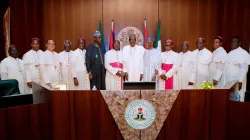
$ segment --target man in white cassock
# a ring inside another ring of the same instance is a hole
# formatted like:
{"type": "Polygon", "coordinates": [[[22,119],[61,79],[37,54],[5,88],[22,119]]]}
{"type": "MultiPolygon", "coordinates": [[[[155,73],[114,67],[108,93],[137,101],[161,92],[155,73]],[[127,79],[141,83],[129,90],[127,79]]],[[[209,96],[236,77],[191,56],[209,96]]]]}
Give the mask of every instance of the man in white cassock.
{"type": "Polygon", "coordinates": [[[72,72],[74,84],[74,90],[90,90],[90,86],[89,75],[87,72],[85,59],[86,53],[86,49],[85,40],[81,38],[78,41],[78,48],[73,52],[72,61],[72,72]]]}
{"type": "Polygon", "coordinates": [[[232,38],[231,46],[232,50],[228,53],[228,58],[226,66],[226,83],[231,83],[229,82],[235,81],[237,82],[234,88],[234,92],[230,93],[230,98],[231,100],[235,100],[236,94],[239,93],[240,95],[240,101],[244,102],[246,87],[246,75],[248,71],[248,67],[249,55],[245,50],[240,47],[241,43],[240,37],[236,37],[238,36],[232,38]]]}
{"type": "Polygon", "coordinates": [[[61,76],[61,83],[66,84],[67,90],[73,90],[75,86],[74,87],[74,83],[72,73],[72,59],[73,51],[71,50],[72,46],[71,42],[68,40],[67,39],[64,43],[64,51],[63,51],[59,53],[60,59],[61,76]]]}
{"type": "MultiPolygon", "coordinates": [[[[157,81],[158,79],[158,71],[161,65],[161,52],[160,52],[153,47],[154,43],[154,38],[152,37],[148,37],[146,40],[145,50],[143,58],[143,67],[144,65],[143,71],[144,77],[143,75],[143,80],[144,82],[157,81]]],[[[158,89],[157,87],[156,89],[158,89]]]]}
{"type": "Polygon", "coordinates": [[[28,93],[32,93],[32,82],[36,82],[36,83],[40,84],[41,80],[41,75],[39,65],[40,58],[43,53],[44,52],[39,49],[40,45],[40,43],[38,38],[32,38],[32,40],[31,45],[32,49],[28,51],[28,52],[23,55],[23,60],[25,65],[26,74],[27,84],[29,88],[28,89],[28,93]]]}
{"type": "Polygon", "coordinates": [[[124,73],[123,74],[123,69],[122,54],[120,50],[120,43],[117,39],[114,43],[114,48],[107,52],[106,52],[105,56],[105,60],[106,76],[105,80],[106,84],[106,90],[121,90],[122,88],[122,80],[124,73]]]}
{"type": "Polygon", "coordinates": [[[143,57],[145,49],[141,46],[136,45],[136,36],[135,34],[131,34],[130,36],[129,34],[129,41],[130,45],[125,46],[122,51],[123,57],[122,55],[123,59],[124,68],[123,70],[125,74],[125,80],[131,82],[137,82],[142,81],[143,77],[143,57]]]}
{"type": "Polygon", "coordinates": [[[189,51],[189,46],[188,42],[184,41],[186,42],[183,42],[182,47],[181,45],[182,52],[179,53],[179,68],[177,73],[178,75],[178,80],[179,84],[178,85],[179,89],[189,89],[191,88],[192,90],[192,85],[191,87],[188,85],[190,77],[190,73],[191,73],[190,69],[191,55],[191,53],[193,52],[189,51]]]}
{"type": "Polygon", "coordinates": [[[210,74],[209,67],[212,60],[212,54],[209,50],[205,48],[205,39],[203,38],[198,38],[196,42],[197,49],[192,52],[192,55],[190,68],[191,70],[190,77],[188,85],[193,86],[193,88],[198,89],[200,89],[200,87],[204,81],[208,81],[209,79],[209,72],[210,74]]]}
{"type": "Polygon", "coordinates": [[[173,46],[174,45],[172,40],[166,40],[164,50],[165,48],[165,51],[161,53],[161,66],[159,72],[160,77],[158,81],[158,86],[160,90],[171,89],[179,89],[178,84],[178,79],[177,72],[179,65],[179,57],[178,53],[177,53],[172,50],[173,46]]]}
{"type": "Polygon", "coordinates": [[[53,85],[51,84],[57,84],[61,83],[61,77],[60,58],[58,54],[54,51],[55,47],[55,43],[53,39],[52,41],[51,39],[46,41],[46,46],[47,50],[43,53],[40,59],[40,63],[39,64],[41,72],[42,79],[41,84],[48,87],[48,88],[52,88],[53,85]]]}
{"type": "Polygon", "coordinates": [[[223,38],[219,36],[216,36],[214,40],[214,47],[215,49],[213,53],[212,61],[210,65],[210,80],[208,81],[213,81],[213,84],[216,89],[221,88],[225,85],[225,73],[224,75],[226,69],[225,68],[225,64],[227,60],[227,53],[222,46],[223,38]]]}
{"type": "Polygon", "coordinates": [[[26,81],[26,75],[24,66],[24,62],[20,59],[18,57],[19,54],[16,47],[17,46],[11,45],[8,50],[9,56],[2,60],[1,63],[1,80],[16,79],[18,81],[20,93],[22,94],[27,93],[27,89],[28,89],[26,81]]]}

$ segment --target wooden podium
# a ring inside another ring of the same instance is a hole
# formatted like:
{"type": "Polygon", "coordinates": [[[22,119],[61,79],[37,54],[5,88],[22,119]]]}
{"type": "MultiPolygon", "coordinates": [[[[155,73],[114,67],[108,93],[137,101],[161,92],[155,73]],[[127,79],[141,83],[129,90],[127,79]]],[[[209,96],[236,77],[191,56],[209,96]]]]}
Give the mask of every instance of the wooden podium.
{"type": "MultiPolygon", "coordinates": [[[[122,135],[113,118],[100,92],[101,91],[51,91],[42,87],[39,85],[33,85],[37,89],[33,96],[34,104],[2,109],[0,111],[0,132],[1,140],[80,140],[118,140],[123,139],[122,135]]],[[[250,138],[249,132],[250,128],[250,103],[246,103],[229,101],[229,90],[225,89],[221,89],[219,90],[181,90],[159,134],[157,139],[162,140],[228,140],[249,140],[250,138]]]]}

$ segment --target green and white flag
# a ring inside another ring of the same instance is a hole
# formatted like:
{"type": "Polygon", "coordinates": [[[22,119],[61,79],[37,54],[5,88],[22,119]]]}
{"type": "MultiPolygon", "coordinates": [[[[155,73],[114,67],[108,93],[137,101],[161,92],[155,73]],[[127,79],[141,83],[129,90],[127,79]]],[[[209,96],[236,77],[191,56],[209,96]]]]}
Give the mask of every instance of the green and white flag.
{"type": "Polygon", "coordinates": [[[105,48],[106,49],[104,41],[104,38],[102,28],[102,22],[100,21],[99,20],[98,31],[100,31],[101,35],[101,46],[105,48]]]}
{"type": "Polygon", "coordinates": [[[154,48],[155,48],[161,52],[162,52],[161,41],[161,36],[160,38],[161,34],[160,36],[161,32],[161,22],[159,18],[158,23],[158,27],[157,31],[156,40],[154,48]]]}

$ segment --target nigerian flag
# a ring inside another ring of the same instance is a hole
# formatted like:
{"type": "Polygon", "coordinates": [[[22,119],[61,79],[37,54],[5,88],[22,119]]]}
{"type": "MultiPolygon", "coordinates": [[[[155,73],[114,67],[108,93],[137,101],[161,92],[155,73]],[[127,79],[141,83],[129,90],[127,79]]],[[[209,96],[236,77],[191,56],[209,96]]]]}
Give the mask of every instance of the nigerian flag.
{"type": "Polygon", "coordinates": [[[99,22],[98,31],[100,31],[101,35],[101,46],[105,48],[106,49],[104,42],[104,39],[102,29],[102,24],[100,20],[99,22]]]}
{"type": "Polygon", "coordinates": [[[161,30],[161,22],[159,18],[158,23],[158,27],[157,31],[156,40],[154,48],[155,48],[161,52],[162,52],[161,43],[161,36],[160,38],[161,30]]]}

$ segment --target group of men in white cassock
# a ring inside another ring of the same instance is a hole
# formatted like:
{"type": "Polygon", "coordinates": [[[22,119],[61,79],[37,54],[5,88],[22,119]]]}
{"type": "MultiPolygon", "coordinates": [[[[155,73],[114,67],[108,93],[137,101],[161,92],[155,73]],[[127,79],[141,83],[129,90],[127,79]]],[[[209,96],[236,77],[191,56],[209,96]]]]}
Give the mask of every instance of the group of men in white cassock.
{"type": "Polygon", "coordinates": [[[120,51],[120,42],[116,39],[113,49],[105,53],[104,48],[101,44],[101,35],[99,31],[95,31],[93,37],[94,43],[90,45],[85,50],[85,40],[80,38],[78,42],[78,48],[74,51],[71,50],[72,44],[68,39],[64,43],[64,51],[58,54],[54,51],[56,43],[52,40],[47,40],[46,45],[47,50],[44,52],[39,49],[39,39],[33,38],[31,43],[32,49],[25,54],[22,60],[18,58],[18,52],[16,46],[10,46],[9,51],[9,56],[1,61],[1,76],[2,80],[9,79],[16,79],[19,83],[19,88],[21,93],[32,93],[32,81],[51,88],[53,83],[63,83],[67,85],[67,89],[72,90],[89,90],[95,88],[99,90],[122,90],[123,81],[133,82],[146,81],[144,82],[155,81],[157,86],[156,89],[162,90],[169,89],[199,89],[203,81],[212,81],[216,88],[221,88],[228,83],[235,81],[237,82],[237,88],[235,93],[241,93],[241,101],[244,100],[244,95],[246,88],[246,75],[248,70],[249,54],[240,47],[241,42],[239,37],[233,37],[231,44],[232,50],[227,54],[222,45],[223,39],[220,37],[215,37],[214,42],[214,53],[205,48],[206,43],[204,38],[198,38],[196,42],[197,49],[192,52],[190,51],[188,42],[183,42],[181,48],[183,52],[177,53],[172,50],[174,44],[172,40],[166,40],[164,47],[164,52],[160,52],[153,47],[154,43],[154,37],[147,37],[145,47],[136,45],[136,37],[133,33],[129,37],[129,44],[120,51]]]}

